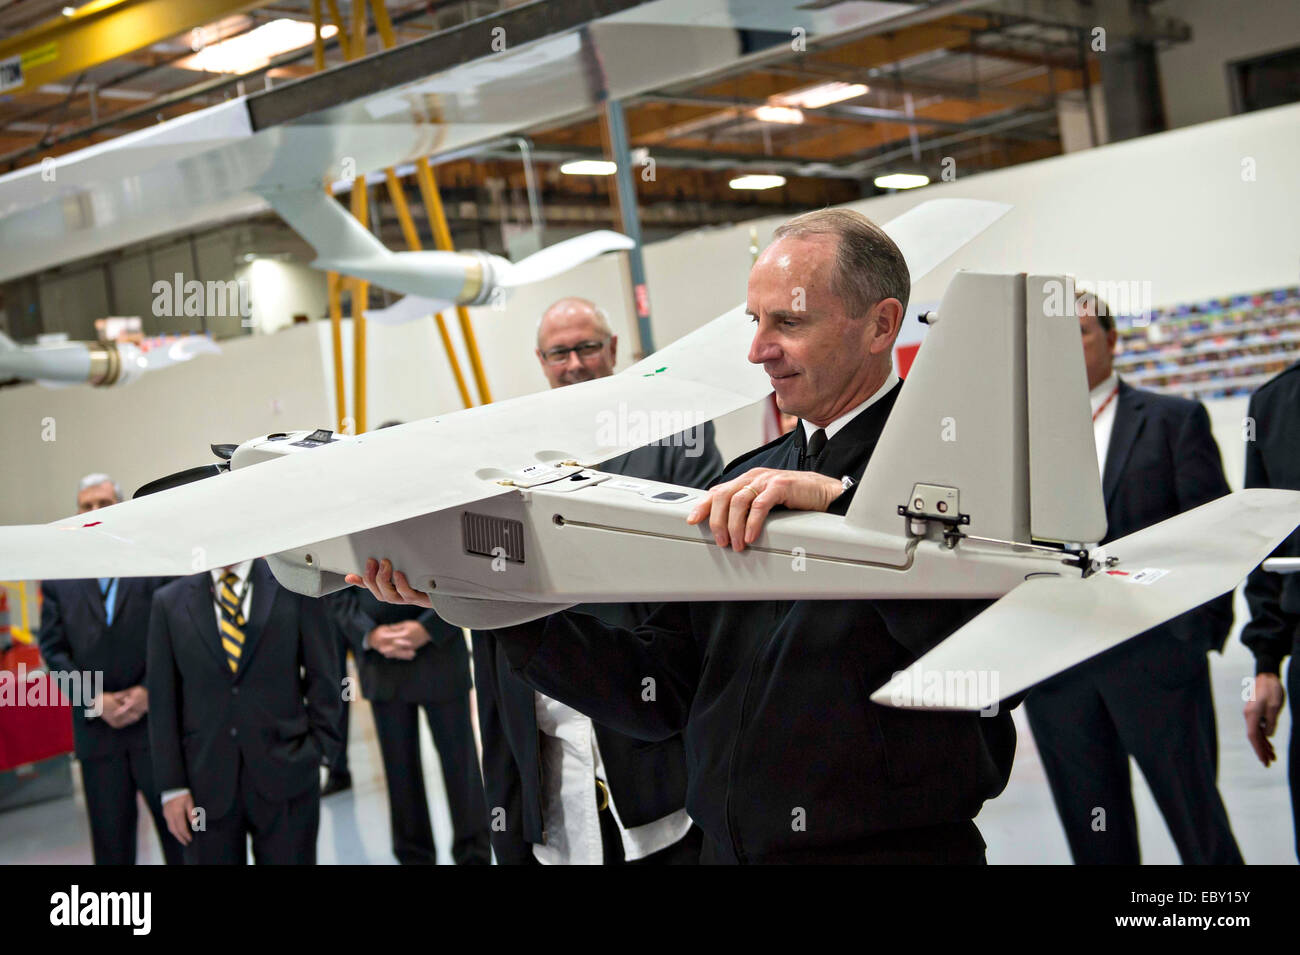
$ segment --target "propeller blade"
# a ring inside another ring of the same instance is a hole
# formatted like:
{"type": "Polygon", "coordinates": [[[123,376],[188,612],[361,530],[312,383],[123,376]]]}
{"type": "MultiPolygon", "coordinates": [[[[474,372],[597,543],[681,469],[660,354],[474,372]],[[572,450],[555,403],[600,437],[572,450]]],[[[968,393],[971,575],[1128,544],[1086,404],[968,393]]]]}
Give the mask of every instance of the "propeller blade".
{"type": "Polygon", "coordinates": [[[204,335],[183,336],[175,341],[152,348],[142,354],[139,360],[142,370],[153,371],[186,361],[203,354],[221,354],[221,348],[213,341],[204,335]]]}
{"type": "Polygon", "coordinates": [[[386,308],[365,311],[365,320],[387,325],[397,325],[429,317],[451,308],[454,303],[443,301],[439,301],[415,295],[407,295],[386,308]]]}
{"type": "Polygon", "coordinates": [[[986,708],[1233,589],[1257,565],[1300,524],[1300,492],[1272,489],[1250,489],[1231,494],[1106,545],[1105,550],[1120,563],[1084,578],[1078,571],[1026,580],[871,695],[874,702],[906,708],[977,710],[986,708]]]}
{"type": "Polygon", "coordinates": [[[626,235],[608,230],[597,230],[557,243],[528,256],[517,263],[510,263],[494,257],[493,264],[499,270],[496,276],[496,285],[506,287],[515,287],[544,280],[563,273],[606,252],[631,249],[636,243],[626,235]]]}

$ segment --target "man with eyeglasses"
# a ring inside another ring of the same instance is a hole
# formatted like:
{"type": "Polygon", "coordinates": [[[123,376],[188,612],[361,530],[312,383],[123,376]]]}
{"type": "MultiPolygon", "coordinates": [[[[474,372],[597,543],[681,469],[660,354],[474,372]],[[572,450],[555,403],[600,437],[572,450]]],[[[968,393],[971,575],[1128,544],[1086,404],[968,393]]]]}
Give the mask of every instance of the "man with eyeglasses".
{"type": "MultiPolygon", "coordinates": [[[[686,765],[681,734],[651,744],[610,730],[562,703],[535,691],[512,671],[493,634],[474,633],[474,655],[483,756],[484,781],[492,823],[491,840],[499,862],[530,864],[697,864],[703,836],[685,811],[686,765]]],[[[602,310],[586,299],[569,297],[552,304],[539,322],[536,353],[552,389],[610,375],[615,371],[617,341],[602,310]]],[[[711,422],[600,464],[601,471],[704,489],[721,474],[723,462],[715,443],[711,422]]],[[[600,604],[578,608],[614,626],[636,627],[653,609],[643,604],[600,604]]]]}

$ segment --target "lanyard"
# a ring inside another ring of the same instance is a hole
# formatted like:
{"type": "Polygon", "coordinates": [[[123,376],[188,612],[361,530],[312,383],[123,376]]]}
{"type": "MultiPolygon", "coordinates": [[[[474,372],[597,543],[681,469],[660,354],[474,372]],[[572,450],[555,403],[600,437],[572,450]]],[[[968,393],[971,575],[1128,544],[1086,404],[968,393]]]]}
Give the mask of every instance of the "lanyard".
{"type": "Polygon", "coordinates": [[[1118,393],[1119,388],[1118,383],[1113,390],[1108,395],[1101,405],[1092,413],[1092,421],[1095,423],[1098,418],[1102,413],[1110,404],[1114,400],[1118,393]]]}

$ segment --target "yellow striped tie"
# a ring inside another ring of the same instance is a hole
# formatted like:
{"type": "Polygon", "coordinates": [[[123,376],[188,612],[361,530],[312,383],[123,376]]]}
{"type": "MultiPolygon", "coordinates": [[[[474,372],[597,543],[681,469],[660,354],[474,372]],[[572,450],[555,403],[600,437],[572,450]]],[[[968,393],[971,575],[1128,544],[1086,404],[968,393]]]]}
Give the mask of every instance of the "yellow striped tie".
{"type": "Polygon", "coordinates": [[[221,639],[228,663],[232,673],[237,670],[244,642],[243,628],[246,622],[239,605],[240,602],[233,589],[239,580],[233,572],[227,572],[221,579],[217,598],[221,617],[221,639]]]}

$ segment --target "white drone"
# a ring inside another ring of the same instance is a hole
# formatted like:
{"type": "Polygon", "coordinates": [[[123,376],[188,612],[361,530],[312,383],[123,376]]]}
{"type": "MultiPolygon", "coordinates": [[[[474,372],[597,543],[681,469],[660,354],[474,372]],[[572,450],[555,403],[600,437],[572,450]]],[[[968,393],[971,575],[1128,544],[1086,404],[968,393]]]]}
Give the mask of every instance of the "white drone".
{"type": "MultiPolygon", "coordinates": [[[[617,375],[352,437],[309,431],[260,436],[232,449],[229,471],[53,524],[0,527],[0,580],[191,574],[265,554],[279,582],[300,594],[321,595],[337,590],[372,557],[388,556],[446,620],[470,627],[495,627],[539,617],[576,603],[675,600],[1001,598],[872,696],[889,705],[981,709],[1232,589],[1300,523],[1300,492],[1256,489],[1238,492],[1096,549],[1106,524],[1070,277],[962,273],[953,278],[846,515],[787,511],[771,515],[754,545],[739,553],[715,545],[707,527],[684,522],[703,491],[603,473],[599,464],[632,448],[600,444],[601,418],[615,409],[648,422],[643,441],[671,436],[683,420],[705,421],[766,398],[771,386],[762,368],[745,360],[752,328],[740,306],[617,375]],[[948,679],[936,695],[922,673],[997,673],[975,692],[948,679]]],[[[922,204],[885,226],[918,279],[1004,213],[1007,206],[972,200],[937,200],[922,204]]]]}

